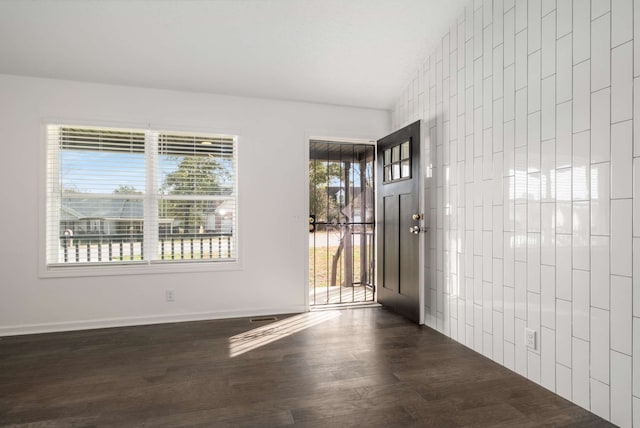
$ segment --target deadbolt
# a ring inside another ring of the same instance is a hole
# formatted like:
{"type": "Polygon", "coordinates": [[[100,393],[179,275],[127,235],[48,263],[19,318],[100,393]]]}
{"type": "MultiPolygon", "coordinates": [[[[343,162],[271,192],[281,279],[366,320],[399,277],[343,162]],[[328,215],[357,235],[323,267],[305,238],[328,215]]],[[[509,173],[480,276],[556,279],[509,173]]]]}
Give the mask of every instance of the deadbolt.
{"type": "Polygon", "coordinates": [[[417,221],[421,219],[423,215],[416,213],[412,215],[412,219],[415,221],[417,221]]]}

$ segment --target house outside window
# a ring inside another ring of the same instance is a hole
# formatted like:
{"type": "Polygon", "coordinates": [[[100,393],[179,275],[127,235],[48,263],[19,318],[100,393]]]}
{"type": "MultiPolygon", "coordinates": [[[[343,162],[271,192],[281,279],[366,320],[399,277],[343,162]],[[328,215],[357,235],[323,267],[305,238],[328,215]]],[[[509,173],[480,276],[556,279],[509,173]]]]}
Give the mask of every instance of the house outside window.
{"type": "Polygon", "coordinates": [[[112,128],[47,124],[47,148],[46,261],[47,267],[152,263],[209,262],[235,262],[237,258],[237,136],[168,132],[158,130],[112,128]]]}

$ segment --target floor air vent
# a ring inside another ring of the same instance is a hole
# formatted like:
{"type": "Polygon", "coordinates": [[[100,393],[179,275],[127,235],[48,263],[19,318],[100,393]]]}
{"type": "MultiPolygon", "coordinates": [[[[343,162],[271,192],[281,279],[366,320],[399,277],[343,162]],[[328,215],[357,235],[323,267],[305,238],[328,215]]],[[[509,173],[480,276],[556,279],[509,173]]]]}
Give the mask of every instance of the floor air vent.
{"type": "Polygon", "coordinates": [[[255,323],[271,321],[277,321],[277,317],[271,316],[267,316],[269,317],[263,317],[251,318],[250,321],[251,323],[255,323]]]}

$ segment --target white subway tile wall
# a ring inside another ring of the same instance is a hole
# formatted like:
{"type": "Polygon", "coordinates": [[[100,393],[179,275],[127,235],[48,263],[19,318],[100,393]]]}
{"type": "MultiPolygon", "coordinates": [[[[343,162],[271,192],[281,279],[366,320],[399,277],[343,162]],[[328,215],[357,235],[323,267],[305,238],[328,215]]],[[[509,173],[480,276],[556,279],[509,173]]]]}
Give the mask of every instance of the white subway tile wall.
{"type": "Polygon", "coordinates": [[[556,392],[556,364],[555,360],[556,350],[555,330],[550,328],[542,327],[541,332],[540,344],[541,356],[541,385],[550,390],[556,392]]]}
{"type": "Polygon", "coordinates": [[[640,0],[485,0],[470,4],[400,95],[392,114],[395,129],[424,118],[433,179],[425,178],[429,234],[425,276],[427,280],[425,323],[512,370],[620,426],[640,426],[640,43],[640,0]],[[526,347],[524,328],[536,329],[538,338],[536,350],[526,347]]]}
{"type": "Polygon", "coordinates": [[[572,377],[572,400],[577,404],[588,409],[590,406],[590,388],[589,365],[589,342],[573,337],[573,354],[572,377]]]}
{"type": "Polygon", "coordinates": [[[590,405],[590,410],[595,414],[607,420],[610,418],[610,386],[591,378],[590,391],[591,400],[590,405]]]}

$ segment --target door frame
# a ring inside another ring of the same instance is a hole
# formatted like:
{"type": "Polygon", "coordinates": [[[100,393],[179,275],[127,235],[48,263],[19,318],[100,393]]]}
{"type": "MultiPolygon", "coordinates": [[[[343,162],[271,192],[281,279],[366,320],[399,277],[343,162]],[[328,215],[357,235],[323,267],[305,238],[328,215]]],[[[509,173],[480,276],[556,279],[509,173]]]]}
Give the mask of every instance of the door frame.
{"type": "MultiPolygon", "coordinates": [[[[430,212],[431,206],[428,199],[427,188],[434,186],[432,174],[434,161],[431,154],[435,154],[435,147],[432,151],[429,126],[431,122],[420,118],[420,152],[419,205],[424,214],[420,222],[421,229],[427,228],[425,232],[419,234],[419,282],[420,324],[425,325],[426,298],[429,288],[425,270],[427,266],[426,260],[429,255],[429,251],[427,235],[431,238],[436,231],[431,231],[430,212]]],[[[309,153],[311,140],[319,140],[358,144],[373,144],[376,150],[377,157],[377,140],[385,136],[344,136],[347,132],[341,133],[342,137],[331,136],[337,134],[320,132],[309,132],[305,134],[304,154],[303,152],[304,172],[303,182],[304,188],[304,216],[300,218],[294,218],[305,232],[302,236],[304,240],[304,264],[302,284],[305,311],[310,311],[309,292],[309,254],[308,231],[309,197],[309,153]]],[[[410,124],[406,123],[402,126],[398,126],[389,131],[389,135],[394,131],[410,124]]],[[[377,302],[378,273],[376,268],[376,300],[377,302]]],[[[377,206],[377,192],[375,192],[374,206],[377,206]]],[[[377,225],[378,219],[378,213],[376,208],[375,220],[377,225]]],[[[376,245],[375,252],[376,261],[378,257],[376,245]]],[[[378,228],[376,228],[376,241],[378,238],[378,228]]],[[[431,265],[431,270],[437,267],[431,265]]]]}
{"type": "Polygon", "coordinates": [[[427,242],[427,234],[431,234],[430,223],[430,206],[427,201],[426,192],[427,180],[431,175],[426,172],[431,170],[432,161],[427,129],[428,122],[421,119],[420,121],[420,143],[419,186],[419,206],[423,214],[419,224],[421,231],[419,234],[419,259],[418,263],[419,269],[419,301],[420,305],[419,312],[419,321],[420,325],[425,325],[425,313],[427,286],[427,278],[425,273],[426,267],[426,259],[429,255],[427,242]]]}
{"type": "MultiPolygon", "coordinates": [[[[352,144],[364,144],[371,145],[376,148],[376,137],[361,137],[357,136],[353,137],[345,136],[340,137],[330,136],[332,134],[318,133],[307,133],[305,137],[304,164],[304,218],[295,220],[299,220],[295,223],[301,223],[301,228],[305,229],[304,240],[304,277],[302,282],[304,295],[304,306],[306,312],[310,311],[309,286],[309,254],[308,217],[310,208],[309,204],[309,154],[311,141],[321,141],[352,144]]],[[[376,199],[374,197],[374,207],[376,203],[376,199]]],[[[373,298],[377,301],[377,295],[373,298]]],[[[377,257],[377,251],[374,256],[377,257]]],[[[378,221],[376,216],[375,221],[378,221]]],[[[342,133],[343,135],[348,133],[342,133]]]]}

